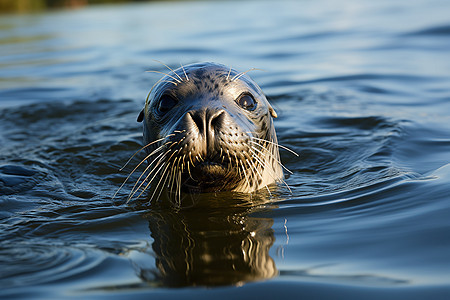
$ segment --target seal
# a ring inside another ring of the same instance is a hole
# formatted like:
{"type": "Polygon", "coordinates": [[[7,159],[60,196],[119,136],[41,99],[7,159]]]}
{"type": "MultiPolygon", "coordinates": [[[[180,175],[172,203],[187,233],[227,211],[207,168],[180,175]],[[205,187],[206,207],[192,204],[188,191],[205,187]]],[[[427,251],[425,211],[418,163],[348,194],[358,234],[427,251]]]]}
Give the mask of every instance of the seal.
{"type": "Polygon", "coordinates": [[[143,121],[143,137],[148,165],[140,177],[141,183],[136,185],[131,194],[136,194],[138,190],[153,189],[152,199],[157,192],[165,189],[177,197],[183,192],[188,193],[228,191],[250,193],[272,184],[283,180],[283,172],[273,120],[277,115],[259,87],[247,74],[216,63],[195,63],[174,70],[165,65],[171,71],[155,83],[146,100],[145,105],[138,118],[139,123],[143,121]]]}

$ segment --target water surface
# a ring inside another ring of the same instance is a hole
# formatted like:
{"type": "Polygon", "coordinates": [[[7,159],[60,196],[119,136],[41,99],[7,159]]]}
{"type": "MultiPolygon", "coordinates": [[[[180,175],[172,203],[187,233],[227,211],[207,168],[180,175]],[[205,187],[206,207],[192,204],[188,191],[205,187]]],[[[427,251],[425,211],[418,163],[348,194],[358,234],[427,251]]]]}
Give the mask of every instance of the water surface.
{"type": "Polygon", "coordinates": [[[99,6],[70,11],[58,11],[26,15],[2,15],[0,19],[0,269],[0,296],[7,298],[120,298],[125,297],[150,298],[246,297],[335,298],[449,299],[450,293],[450,26],[448,1],[376,1],[186,2],[99,6]],[[162,60],[172,67],[199,61],[215,61],[243,71],[255,67],[266,70],[249,73],[263,89],[279,114],[275,122],[280,143],[298,152],[299,158],[282,150],[282,161],[293,174],[286,173],[287,188],[282,185],[250,195],[224,194],[192,196],[194,208],[147,207],[144,198],[126,203],[133,179],[111,199],[139,158],[120,172],[121,167],[141,146],[141,124],[135,121],[150,88],[159,77],[144,71],[165,69],[152,59],[162,60]]]}

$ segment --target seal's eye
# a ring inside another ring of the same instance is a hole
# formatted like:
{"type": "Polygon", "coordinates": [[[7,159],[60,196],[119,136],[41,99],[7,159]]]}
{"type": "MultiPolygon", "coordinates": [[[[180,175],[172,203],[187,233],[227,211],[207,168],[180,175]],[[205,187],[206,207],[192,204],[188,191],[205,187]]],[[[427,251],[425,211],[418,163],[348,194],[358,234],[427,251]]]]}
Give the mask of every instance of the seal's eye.
{"type": "Polygon", "coordinates": [[[240,95],[236,101],[238,105],[247,110],[252,111],[256,108],[257,104],[256,100],[254,99],[252,95],[248,94],[242,94],[241,97],[240,95]]]}
{"type": "Polygon", "coordinates": [[[177,103],[177,100],[171,96],[169,95],[164,95],[162,96],[161,97],[159,101],[158,108],[158,110],[159,112],[164,113],[168,111],[174,107],[177,103]]]}

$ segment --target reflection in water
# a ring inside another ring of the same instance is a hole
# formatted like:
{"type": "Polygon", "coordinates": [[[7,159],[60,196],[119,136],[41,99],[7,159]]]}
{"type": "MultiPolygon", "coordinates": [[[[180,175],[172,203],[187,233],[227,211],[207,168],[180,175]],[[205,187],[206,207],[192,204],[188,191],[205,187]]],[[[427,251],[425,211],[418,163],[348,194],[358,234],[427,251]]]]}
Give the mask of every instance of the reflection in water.
{"type": "Polygon", "coordinates": [[[277,271],[274,261],[269,255],[269,251],[275,240],[272,228],[273,219],[250,216],[259,209],[244,202],[235,205],[231,204],[232,195],[227,193],[223,195],[197,195],[197,199],[200,203],[208,201],[208,207],[202,206],[186,209],[176,209],[154,206],[146,216],[154,241],[152,245],[157,269],[154,271],[139,267],[138,275],[147,282],[159,281],[164,286],[226,285],[233,284],[239,285],[249,281],[263,280],[277,275],[277,271]],[[218,205],[222,200],[223,206],[218,205]]]}

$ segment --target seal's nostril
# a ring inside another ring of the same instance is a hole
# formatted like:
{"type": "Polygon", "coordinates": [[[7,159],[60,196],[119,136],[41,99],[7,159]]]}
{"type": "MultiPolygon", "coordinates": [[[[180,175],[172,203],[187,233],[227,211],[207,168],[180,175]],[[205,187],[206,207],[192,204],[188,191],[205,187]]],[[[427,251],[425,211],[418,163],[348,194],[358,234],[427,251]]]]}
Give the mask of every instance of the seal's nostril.
{"type": "Polygon", "coordinates": [[[200,133],[203,133],[205,128],[204,124],[205,122],[204,117],[205,115],[203,111],[198,111],[200,112],[195,111],[197,112],[189,112],[188,114],[197,128],[200,133]]]}
{"type": "Polygon", "coordinates": [[[200,133],[208,133],[208,131],[213,131],[221,128],[223,123],[225,114],[225,110],[221,109],[222,110],[211,110],[207,109],[205,110],[195,111],[191,111],[187,113],[188,116],[195,125],[200,133]]]}
{"type": "Polygon", "coordinates": [[[220,110],[211,115],[209,122],[211,129],[219,129],[222,125],[225,112],[224,110],[220,110]]]}

